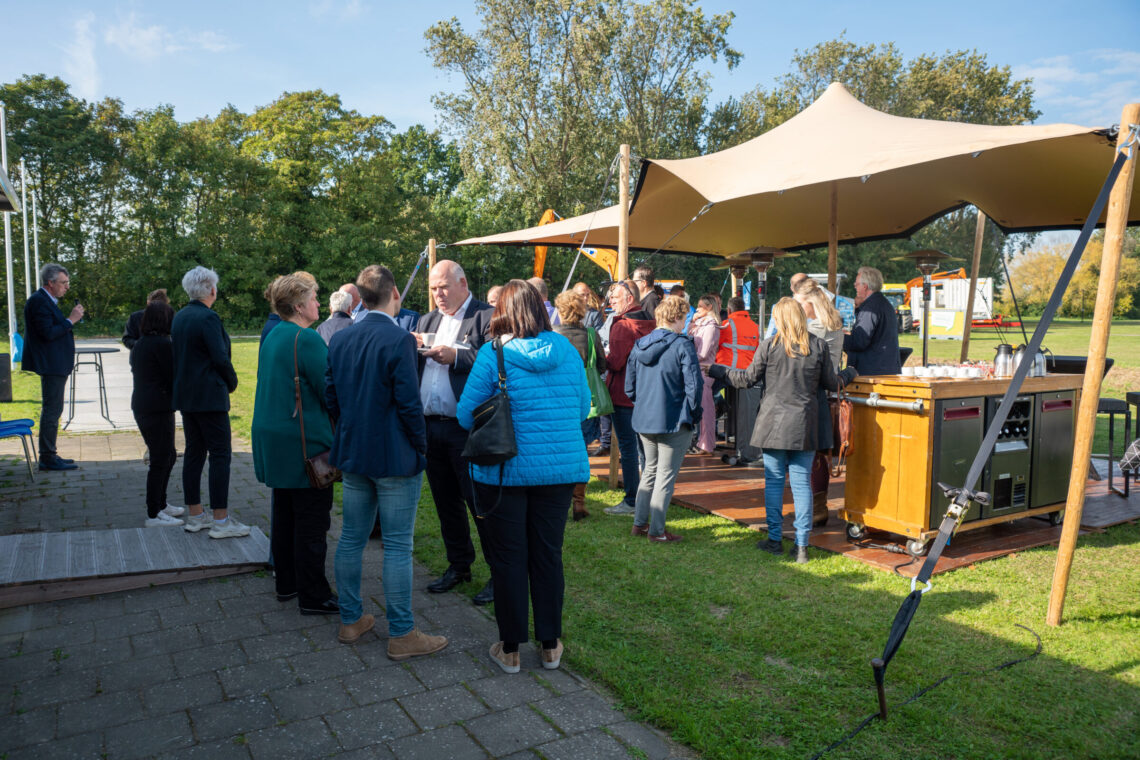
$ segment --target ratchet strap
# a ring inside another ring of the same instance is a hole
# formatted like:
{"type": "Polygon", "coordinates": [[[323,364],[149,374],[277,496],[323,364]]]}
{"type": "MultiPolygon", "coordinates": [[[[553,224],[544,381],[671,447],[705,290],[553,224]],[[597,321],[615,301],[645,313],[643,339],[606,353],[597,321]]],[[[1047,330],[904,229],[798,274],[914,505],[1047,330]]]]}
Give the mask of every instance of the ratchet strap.
{"type": "MultiPolygon", "coordinates": [[[[896,613],[882,656],[872,660],[873,674],[878,694],[881,719],[887,718],[884,684],[886,667],[899,649],[924,594],[931,589],[930,578],[945,547],[965,516],[971,501],[984,505],[989,503],[990,495],[974,489],[980,478],[1011,408],[1032,365],[1032,361],[1022,361],[1018,366],[972,463],[963,486],[957,487],[942,483],[937,483],[951,502],[928,554],[916,576],[912,579],[911,590],[896,613]]],[[[1083,252],[1108,201],[1112,188],[1126,161],[1132,158],[1140,125],[1127,125],[1132,131],[1130,140],[1118,150],[1115,160],[1076,242],[1031,339],[1027,351],[1027,357],[1036,355],[1079,263],[1083,252]]],[[[1097,372],[1103,368],[1086,368],[1097,372]]]]}

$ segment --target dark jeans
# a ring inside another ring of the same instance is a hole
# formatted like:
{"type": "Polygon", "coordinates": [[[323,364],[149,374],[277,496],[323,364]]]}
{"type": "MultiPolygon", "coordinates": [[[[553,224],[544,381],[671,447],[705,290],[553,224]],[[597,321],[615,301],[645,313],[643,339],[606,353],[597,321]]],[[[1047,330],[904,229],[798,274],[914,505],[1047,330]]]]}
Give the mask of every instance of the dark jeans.
{"type": "MultiPolygon", "coordinates": [[[[426,421],[427,441],[426,474],[439,520],[449,566],[461,572],[468,571],[476,558],[467,512],[476,513],[472,505],[471,484],[467,463],[460,457],[467,438],[467,433],[454,418],[427,417],[426,421]]],[[[476,519],[475,523],[483,550],[484,557],[490,565],[485,534],[484,521],[476,519]]]]}
{"type": "Polygon", "coordinates": [[[176,461],[174,412],[133,412],[140,431],[149,451],[150,459],[146,483],[146,504],[148,517],[153,518],[167,505],[167,489],[169,478],[176,461]]]}
{"type": "Polygon", "coordinates": [[[599,445],[609,449],[611,442],[612,426],[611,417],[608,415],[597,417],[599,426],[598,437],[599,445]]]}
{"type": "MultiPolygon", "coordinates": [[[[574,484],[525,487],[503,487],[500,505],[485,518],[487,539],[490,543],[496,617],[501,641],[519,644],[529,640],[527,626],[529,608],[533,608],[535,635],[540,642],[560,638],[564,588],[562,549],[566,521],[574,484]]],[[[480,503],[492,504],[498,496],[499,486],[475,482],[475,486],[480,503]]]]}
{"type": "Polygon", "coordinates": [[[62,414],[64,402],[64,391],[68,376],[44,375],[41,379],[41,393],[42,403],[38,434],[40,458],[41,462],[53,460],[58,456],[56,446],[60,418],[62,414]]]}
{"type": "Polygon", "coordinates": [[[637,492],[640,479],[639,470],[640,444],[638,437],[632,426],[633,407],[623,407],[615,405],[612,417],[613,430],[618,442],[625,495],[624,501],[631,507],[635,505],[637,492]]]}
{"type": "Polygon", "coordinates": [[[186,505],[201,504],[201,476],[208,451],[210,468],[208,484],[211,509],[227,509],[231,453],[231,437],[228,411],[211,412],[186,412],[182,414],[186,444],[182,477],[186,505]]]}
{"type": "Polygon", "coordinates": [[[333,500],[333,487],[323,489],[306,488],[290,489],[273,489],[273,527],[271,540],[276,574],[276,590],[278,594],[298,593],[299,604],[303,607],[320,605],[333,595],[325,574],[325,564],[327,549],[326,536],[331,520],[330,516],[333,500]]]}

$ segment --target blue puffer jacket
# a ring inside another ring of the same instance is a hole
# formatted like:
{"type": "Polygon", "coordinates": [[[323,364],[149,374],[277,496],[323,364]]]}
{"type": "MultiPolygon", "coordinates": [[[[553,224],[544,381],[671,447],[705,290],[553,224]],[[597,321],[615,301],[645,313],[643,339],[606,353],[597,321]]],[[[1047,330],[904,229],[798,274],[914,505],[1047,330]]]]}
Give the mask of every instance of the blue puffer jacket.
{"type": "Polygon", "coordinates": [[[637,341],[626,364],[625,392],[634,403],[631,427],[640,434],[661,434],[678,432],[683,424],[697,425],[702,415],[701,402],[703,390],[703,380],[694,343],[690,337],[675,333],[667,328],[658,328],[637,341]]]}
{"type": "MultiPolygon", "coordinates": [[[[506,462],[503,469],[503,486],[535,486],[586,482],[590,479],[587,455],[580,425],[589,413],[591,402],[581,356],[567,339],[547,330],[532,338],[510,339],[503,347],[509,395],[518,455],[506,462]]],[[[492,344],[489,340],[479,351],[457,406],[458,422],[467,430],[472,426],[474,409],[497,392],[497,362],[492,344]]],[[[499,466],[473,465],[473,478],[480,483],[499,484],[499,466]]]]}

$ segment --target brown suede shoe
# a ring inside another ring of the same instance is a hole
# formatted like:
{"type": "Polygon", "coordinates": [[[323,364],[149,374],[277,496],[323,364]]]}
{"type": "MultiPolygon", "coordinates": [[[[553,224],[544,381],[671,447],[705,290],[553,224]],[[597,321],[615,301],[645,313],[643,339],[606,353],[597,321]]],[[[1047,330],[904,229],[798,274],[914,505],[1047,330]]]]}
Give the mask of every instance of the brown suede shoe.
{"type": "Polygon", "coordinates": [[[338,641],[345,644],[350,644],[354,643],[365,633],[373,629],[375,622],[374,616],[370,614],[364,614],[355,622],[351,624],[341,624],[339,628],[338,637],[338,641]]]}
{"type": "Polygon", "coordinates": [[[417,629],[413,630],[404,636],[389,639],[387,655],[390,659],[397,661],[405,660],[413,657],[432,654],[445,648],[448,643],[447,637],[424,634],[417,629]]]}
{"type": "Polygon", "coordinates": [[[504,642],[500,641],[492,645],[489,652],[492,659],[505,673],[514,674],[520,672],[520,656],[518,651],[510,653],[504,652],[504,642]]]}
{"type": "Polygon", "coordinates": [[[559,638],[555,649],[549,649],[541,648],[541,658],[543,669],[557,669],[560,664],[561,657],[564,651],[564,646],[559,638]]]}

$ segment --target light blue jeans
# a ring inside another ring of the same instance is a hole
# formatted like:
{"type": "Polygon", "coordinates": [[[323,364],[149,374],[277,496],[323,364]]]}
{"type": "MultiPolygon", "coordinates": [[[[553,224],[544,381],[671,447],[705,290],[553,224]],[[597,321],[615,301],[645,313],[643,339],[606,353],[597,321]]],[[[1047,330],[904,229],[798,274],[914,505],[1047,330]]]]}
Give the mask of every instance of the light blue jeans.
{"type": "Polygon", "coordinates": [[[658,536],[665,533],[666,512],[673,494],[676,478],[692,439],[692,425],[684,424],[678,432],[661,434],[639,434],[645,454],[645,464],[636,493],[634,519],[634,526],[641,527],[648,525],[649,535],[658,536]]]}
{"type": "Polygon", "coordinates": [[[350,624],[359,620],[363,613],[361,596],[362,556],[378,514],[382,533],[383,551],[382,579],[389,636],[396,637],[409,633],[415,626],[411,605],[413,571],[412,554],[414,526],[422,482],[422,473],[409,477],[372,478],[367,476],[343,472],[343,527],[335,555],[334,568],[342,623],[350,624]]]}
{"type": "Polygon", "coordinates": [[[765,506],[769,540],[781,540],[783,519],[782,512],[783,493],[785,484],[785,471],[789,475],[795,511],[794,522],[796,546],[808,546],[812,522],[813,496],[810,480],[811,467],[815,456],[815,451],[799,451],[764,448],[763,454],[765,477],[765,506]]]}

